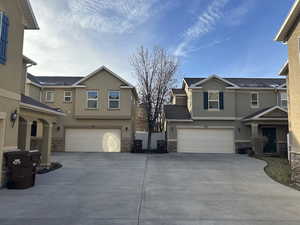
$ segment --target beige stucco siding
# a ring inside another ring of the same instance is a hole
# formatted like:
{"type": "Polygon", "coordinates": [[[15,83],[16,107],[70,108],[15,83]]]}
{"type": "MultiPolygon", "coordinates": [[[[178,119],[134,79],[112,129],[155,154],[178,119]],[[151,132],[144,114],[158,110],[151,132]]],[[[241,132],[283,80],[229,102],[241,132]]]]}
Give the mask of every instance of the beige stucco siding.
{"type": "Polygon", "coordinates": [[[0,10],[5,12],[5,13],[9,18],[8,42],[7,49],[7,61],[5,65],[0,64],[0,72],[1,76],[0,89],[4,89],[16,93],[20,93],[21,87],[21,78],[23,67],[23,57],[22,53],[23,49],[23,43],[24,27],[22,23],[22,17],[23,13],[22,13],[18,4],[16,0],[0,0],[0,10]]]}
{"type": "Polygon", "coordinates": [[[195,90],[193,92],[193,101],[192,99],[193,105],[193,117],[235,117],[235,93],[232,91],[224,91],[224,110],[213,111],[204,109],[204,98],[203,96],[205,91],[212,90],[218,90],[216,89],[209,89],[205,90],[205,88],[203,91],[195,90]]]}
{"type": "Polygon", "coordinates": [[[28,93],[27,95],[38,101],[42,100],[41,99],[41,88],[38,87],[34,85],[30,84],[25,84],[28,85],[28,93]]]}
{"type": "Polygon", "coordinates": [[[19,112],[19,101],[3,97],[0,96],[0,112],[4,112],[6,115],[5,123],[4,142],[4,147],[5,149],[12,148],[17,146],[17,142],[18,138],[17,139],[18,129],[18,119],[15,123],[13,127],[11,126],[13,125],[10,120],[10,116],[12,112],[13,112],[17,109],[19,112]]]}
{"type": "Polygon", "coordinates": [[[124,85],[121,81],[113,76],[107,72],[103,70],[99,74],[92,77],[84,82],[83,85],[86,85],[86,88],[80,88],[76,89],[76,95],[75,116],[90,116],[113,117],[117,117],[130,118],[132,115],[131,111],[134,98],[131,89],[124,89],[119,86],[124,85]],[[87,90],[97,90],[99,94],[99,109],[93,110],[87,109],[87,90]],[[108,108],[108,94],[109,90],[120,91],[120,109],[112,109],[114,110],[108,108]]]}
{"type": "Polygon", "coordinates": [[[300,26],[299,22],[288,41],[288,47],[289,69],[288,83],[289,97],[289,122],[290,120],[289,127],[292,147],[292,151],[300,152],[300,103],[299,105],[300,99],[300,94],[299,90],[300,84],[300,76],[299,78],[300,70],[300,59],[299,48],[300,26]]]}
{"type": "Polygon", "coordinates": [[[265,108],[277,105],[277,93],[273,90],[266,90],[268,91],[260,90],[237,90],[236,93],[236,102],[237,100],[236,115],[238,117],[243,117],[256,112],[261,109],[265,109],[265,108]],[[252,108],[251,105],[250,100],[250,96],[252,92],[258,93],[259,99],[259,107],[257,108],[252,108]]]}
{"type": "Polygon", "coordinates": [[[75,90],[73,89],[68,88],[68,89],[61,88],[51,89],[47,88],[43,88],[42,95],[42,102],[54,108],[59,108],[66,114],[73,114],[74,112],[74,107],[76,100],[75,90]],[[64,99],[64,92],[67,91],[71,91],[72,93],[72,102],[65,102],[64,99]],[[46,94],[49,91],[54,92],[54,101],[52,102],[48,102],[45,100],[46,94]]]}
{"type": "Polygon", "coordinates": [[[25,79],[22,79],[23,73],[23,55],[22,57],[23,43],[24,27],[22,23],[22,16],[23,14],[16,0],[0,0],[0,11],[2,11],[8,16],[9,20],[8,36],[7,55],[7,60],[5,65],[0,64],[0,74],[1,78],[0,87],[0,114],[6,114],[6,117],[4,121],[1,122],[5,124],[4,137],[4,149],[11,149],[17,146],[18,126],[18,122],[15,123],[13,127],[10,118],[11,113],[15,111],[15,110],[19,111],[19,104],[22,82],[25,79]]]}
{"type": "Polygon", "coordinates": [[[181,105],[187,105],[187,96],[175,96],[174,100],[175,100],[174,104],[181,105]]]}
{"type": "Polygon", "coordinates": [[[203,89],[193,89],[192,93],[193,113],[193,118],[202,117],[226,117],[241,118],[253,113],[259,110],[269,107],[277,105],[279,103],[278,98],[278,93],[274,90],[241,90],[243,89],[230,90],[225,88],[229,86],[223,82],[216,79],[212,79],[202,85],[203,89]],[[219,91],[224,93],[224,110],[214,111],[204,109],[204,99],[203,97],[204,93],[209,91],[219,91]],[[259,106],[255,108],[251,108],[250,97],[252,92],[259,93],[259,106]]]}

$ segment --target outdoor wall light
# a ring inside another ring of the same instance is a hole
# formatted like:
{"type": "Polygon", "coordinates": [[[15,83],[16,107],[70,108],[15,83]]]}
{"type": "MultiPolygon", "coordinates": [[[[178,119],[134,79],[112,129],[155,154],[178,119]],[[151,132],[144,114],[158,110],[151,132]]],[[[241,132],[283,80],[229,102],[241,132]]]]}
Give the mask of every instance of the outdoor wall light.
{"type": "Polygon", "coordinates": [[[16,109],[15,111],[11,113],[10,118],[10,120],[12,124],[12,128],[13,128],[18,117],[18,113],[16,109]]]}
{"type": "Polygon", "coordinates": [[[128,131],[128,127],[125,128],[126,132],[128,131]]]}

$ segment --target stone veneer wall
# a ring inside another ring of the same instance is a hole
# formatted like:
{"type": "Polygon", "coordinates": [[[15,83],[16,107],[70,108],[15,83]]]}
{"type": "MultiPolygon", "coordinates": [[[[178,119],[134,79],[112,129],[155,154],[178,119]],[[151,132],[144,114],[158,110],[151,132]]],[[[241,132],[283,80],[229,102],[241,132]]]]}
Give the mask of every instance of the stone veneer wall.
{"type": "Polygon", "coordinates": [[[167,144],[167,151],[170,152],[177,152],[177,141],[168,141],[167,144]]]}
{"type": "Polygon", "coordinates": [[[299,186],[300,186],[300,153],[291,153],[291,160],[292,176],[292,181],[299,186]]]}
{"type": "Polygon", "coordinates": [[[55,137],[57,138],[52,138],[52,152],[64,152],[65,150],[65,139],[61,137],[55,137]]]}
{"type": "Polygon", "coordinates": [[[122,138],[121,143],[121,152],[131,152],[132,148],[131,150],[132,146],[132,140],[129,138],[122,138]]]}

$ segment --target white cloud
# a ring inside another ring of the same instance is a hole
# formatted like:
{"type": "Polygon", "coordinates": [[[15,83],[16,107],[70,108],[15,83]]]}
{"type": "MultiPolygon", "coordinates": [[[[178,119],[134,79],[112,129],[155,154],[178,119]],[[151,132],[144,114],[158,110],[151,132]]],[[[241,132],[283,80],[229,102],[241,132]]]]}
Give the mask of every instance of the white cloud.
{"type": "Polygon", "coordinates": [[[110,33],[121,33],[128,32],[132,31],[135,27],[145,22],[152,14],[154,10],[154,5],[159,0],[91,0],[69,0],[68,3],[70,9],[70,13],[66,15],[66,18],[69,18],[68,21],[78,24],[83,28],[94,29],[98,31],[110,33]]]}
{"type": "Polygon", "coordinates": [[[225,6],[228,2],[230,0],[213,0],[213,1],[202,14],[199,15],[196,22],[186,30],[184,34],[183,39],[179,45],[177,47],[173,53],[177,56],[186,56],[187,52],[189,51],[188,49],[191,42],[212,31],[215,27],[218,21],[222,18],[223,12],[223,10],[225,6]]]}
{"type": "Polygon", "coordinates": [[[30,72],[37,75],[86,75],[102,65],[106,65],[114,71],[129,81],[134,82],[131,76],[131,68],[129,62],[129,57],[138,45],[147,45],[153,37],[151,30],[151,19],[158,11],[163,9],[162,4],[154,5],[158,0],[80,0],[31,0],[31,2],[41,30],[37,31],[25,31],[24,54],[38,62],[38,65],[30,68],[30,72]],[[146,22],[148,26],[140,26],[146,22]]]}
{"type": "Polygon", "coordinates": [[[241,24],[244,20],[245,15],[253,8],[256,2],[255,1],[243,0],[240,5],[227,12],[224,18],[224,23],[229,26],[237,26],[241,24]]]}

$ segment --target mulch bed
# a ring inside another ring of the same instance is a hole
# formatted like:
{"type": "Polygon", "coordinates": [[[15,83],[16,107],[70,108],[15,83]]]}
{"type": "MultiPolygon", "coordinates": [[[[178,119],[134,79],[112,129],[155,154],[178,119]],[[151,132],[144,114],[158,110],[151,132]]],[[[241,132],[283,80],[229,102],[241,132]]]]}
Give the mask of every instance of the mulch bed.
{"type": "Polygon", "coordinates": [[[38,174],[45,174],[53,171],[58,169],[62,167],[62,164],[61,164],[57,162],[53,162],[53,164],[52,162],[50,168],[43,168],[38,170],[37,173],[38,174]]]}

